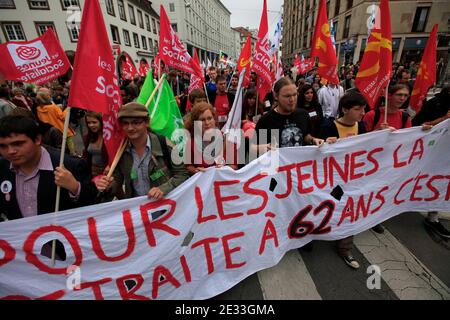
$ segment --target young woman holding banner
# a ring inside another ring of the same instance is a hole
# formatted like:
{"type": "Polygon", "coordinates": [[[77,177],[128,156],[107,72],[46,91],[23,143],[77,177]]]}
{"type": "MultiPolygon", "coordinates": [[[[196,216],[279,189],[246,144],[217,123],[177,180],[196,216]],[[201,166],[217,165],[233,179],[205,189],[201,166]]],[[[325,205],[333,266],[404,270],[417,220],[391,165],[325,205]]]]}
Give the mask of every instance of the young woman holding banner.
{"type": "MultiPolygon", "coordinates": [[[[334,143],[340,139],[344,139],[351,136],[362,134],[366,132],[364,125],[363,119],[365,112],[364,110],[367,103],[366,100],[362,94],[356,91],[349,91],[340,99],[338,108],[339,116],[338,118],[334,120],[329,118],[324,119],[320,128],[319,136],[327,141],[327,143],[334,143]]],[[[358,262],[351,253],[353,246],[353,235],[336,241],[338,253],[351,268],[358,269],[360,266],[358,262]]]]}
{"type": "Polygon", "coordinates": [[[210,167],[215,167],[219,168],[227,165],[234,169],[237,169],[236,160],[236,148],[233,152],[232,159],[228,159],[226,150],[234,147],[234,144],[228,142],[221,134],[216,125],[216,115],[212,106],[204,101],[195,105],[191,110],[190,114],[185,123],[185,128],[189,131],[190,135],[186,145],[185,160],[186,169],[191,174],[204,171],[210,167]],[[223,138],[223,143],[217,145],[216,138],[212,129],[223,138]],[[194,130],[195,126],[200,124],[201,121],[201,126],[194,130]],[[204,150],[209,146],[210,152],[204,150]],[[200,136],[195,136],[198,130],[200,136]]]}

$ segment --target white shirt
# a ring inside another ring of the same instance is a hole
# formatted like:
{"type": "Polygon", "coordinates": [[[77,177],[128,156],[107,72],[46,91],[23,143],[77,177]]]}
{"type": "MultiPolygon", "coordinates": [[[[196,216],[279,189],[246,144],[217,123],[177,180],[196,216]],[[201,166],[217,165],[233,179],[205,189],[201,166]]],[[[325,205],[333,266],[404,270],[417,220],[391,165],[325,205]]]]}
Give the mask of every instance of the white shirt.
{"type": "Polygon", "coordinates": [[[338,107],[340,98],[343,96],[344,92],[343,88],[339,85],[332,88],[328,85],[323,87],[318,91],[318,95],[319,103],[321,104],[324,116],[327,117],[331,117],[336,118],[338,114],[338,107]]]}

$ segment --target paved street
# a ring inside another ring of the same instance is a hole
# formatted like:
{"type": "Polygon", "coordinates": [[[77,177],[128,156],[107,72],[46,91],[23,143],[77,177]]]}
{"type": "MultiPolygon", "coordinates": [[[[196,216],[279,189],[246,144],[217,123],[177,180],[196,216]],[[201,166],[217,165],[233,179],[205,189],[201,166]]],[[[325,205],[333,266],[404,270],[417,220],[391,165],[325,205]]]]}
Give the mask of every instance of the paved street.
{"type": "MultiPolygon", "coordinates": [[[[355,236],[354,256],[360,263],[361,267],[357,270],[350,269],[336,254],[334,242],[314,241],[313,250],[309,252],[303,249],[293,250],[287,253],[277,266],[254,274],[226,292],[214,298],[220,300],[280,300],[307,300],[312,299],[335,300],[339,299],[352,300],[407,300],[411,299],[426,300],[450,300],[450,241],[445,241],[426,230],[423,224],[423,214],[411,212],[402,214],[382,224],[386,227],[385,234],[378,234],[370,230],[355,236]],[[367,289],[367,278],[375,273],[366,273],[368,267],[373,264],[381,268],[381,289],[367,289]]],[[[446,213],[441,215],[443,224],[450,228],[450,215],[446,213]]]]}

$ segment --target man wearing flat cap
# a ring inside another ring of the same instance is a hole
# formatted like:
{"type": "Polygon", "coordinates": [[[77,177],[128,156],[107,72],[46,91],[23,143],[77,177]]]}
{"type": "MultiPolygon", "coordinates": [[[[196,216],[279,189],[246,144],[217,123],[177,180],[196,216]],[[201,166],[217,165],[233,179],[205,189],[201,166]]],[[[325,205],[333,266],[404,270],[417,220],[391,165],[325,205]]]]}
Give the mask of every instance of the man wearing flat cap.
{"type": "Polygon", "coordinates": [[[165,137],[157,135],[149,131],[149,124],[150,120],[147,108],[143,105],[135,102],[131,102],[122,106],[118,116],[119,122],[128,140],[128,145],[125,150],[111,179],[105,176],[96,181],[97,189],[101,192],[106,192],[121,198],[129,198],[146,195],[155,199],[160,199],[183,182],[188,178],[188,174],[183,164],[178,165],[174,164],[171,158],[171,144],[165,137]],[[123,183],[125,186],[125,192],[123,195],[122,188],[123,183]]]}

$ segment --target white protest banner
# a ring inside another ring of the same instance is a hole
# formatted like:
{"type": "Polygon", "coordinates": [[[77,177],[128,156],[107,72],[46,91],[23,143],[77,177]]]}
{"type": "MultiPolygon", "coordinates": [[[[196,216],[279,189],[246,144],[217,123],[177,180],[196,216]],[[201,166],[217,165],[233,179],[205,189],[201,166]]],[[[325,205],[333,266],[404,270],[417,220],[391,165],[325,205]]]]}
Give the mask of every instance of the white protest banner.
{"type": "Polygon", "coordinates": [[[169,194],[168,198],[153,202],[144,197],[112,202],[68,211],[0,223],[0,298],[93,299],[205,299],[220,294],[257,271],[274,266],[288,250],[300,247],[312,240],[334,240],[360,233],[387,219],[406,211],[450,210],[450,119],[425,132],[418,128],[403,129],[392,133],[386,130],[348,138],[331,145],[288,148],[271,151],[237,172],[227,167],[220,169],[212,168],[203,173],[199,173],[169,194]],[[65,261],[57,261],[55,266],[51,265],[50,259],[39,254],[43,245],[56,237],[64,244],[67,256],[65,261]],[[278,152],[279,161],[273,175],[264,174],[273,163],[269,157],[278,152]]]}

